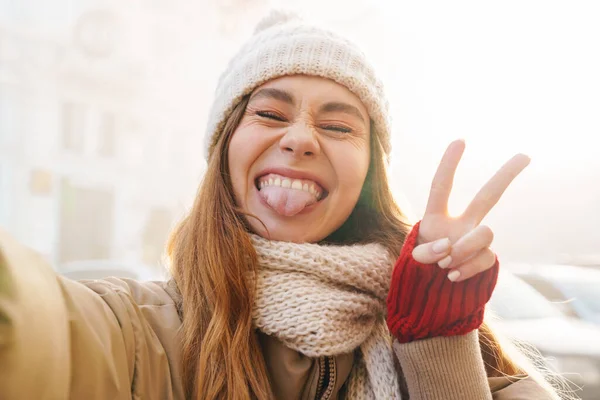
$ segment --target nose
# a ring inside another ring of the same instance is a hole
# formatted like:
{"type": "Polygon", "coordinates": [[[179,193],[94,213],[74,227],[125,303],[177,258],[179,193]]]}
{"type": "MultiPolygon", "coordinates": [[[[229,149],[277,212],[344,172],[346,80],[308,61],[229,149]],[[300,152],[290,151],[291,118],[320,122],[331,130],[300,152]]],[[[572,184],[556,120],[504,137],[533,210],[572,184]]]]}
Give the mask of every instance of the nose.
{"type": "Polygon", "coordinates": [[[318,141],[312,128],[304,123],[298,123],[290,127],[282,138],[281,138],[279,143],[281,151],[297,158],[312,157],[320,153],[320,146],[318,141]]]}

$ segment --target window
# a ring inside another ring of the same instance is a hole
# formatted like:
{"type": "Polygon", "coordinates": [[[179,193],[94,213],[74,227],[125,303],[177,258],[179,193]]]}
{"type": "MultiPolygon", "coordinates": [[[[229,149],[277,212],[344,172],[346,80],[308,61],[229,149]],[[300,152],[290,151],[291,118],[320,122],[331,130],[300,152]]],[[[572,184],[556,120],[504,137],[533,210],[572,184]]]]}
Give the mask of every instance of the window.
{"type": "Polygon", "coordinates": [[[105,157],[113,157],[116,152],[116,116],[112,113],[106,112],[101,115],[98,136],[98,155],[105,157]]]}
{"type": "Polygon", "coordinates": [[[72,184],[67,178],[63,178],[61,183],[60,206],[59,259],[61,263],[80,260],[103,259],[110,259],[113,237],[113,227],[115,200],[113,191],[96,188],[84,187],[72,184]]]}
{"type": "Polygon", "coordinates": [[[163,252],[169,233],[172,228],[172,224],[173,218],[169,209],[162,207],[156,207],[151,209],[147,216],[142,235],[143,245],[143,261],[150,265],[155,265],[160,264],[163,252]]]}
{"type": "Polygon", "coordinates": [[[31,169],[30,175],[29,190],[32,195],[37,196],[46,196],[52,194],[53,184],[53,175],[51,171],[39,168],[31,169]]]}
{"type": "Polygon", "coordinates": [[[0,154],[4,154],[8,155],[16,137],[15,132],[16,132],[22,129],[21,115],[26,108],[23,104],[23,98],[25,94],[16,89],[12,88],[8,85],[0,84],[0,154]]]}
{"type": "Polygon", "coordinates": [[[81,153],[84,151],[85,121],[85,110],[82,105],[69,102],[65,102],[62,107],[62,137],[63,149],[71,151],[81,153]]]}
{"type": "Polygon", "coordinates": [[[5,166],[0,162],[0,225],[8,228],[8,221],[10,213],[10,202],[9,196],[11,193],[8,187],[8,183],[5,176],[8,172],[5,166]]]}

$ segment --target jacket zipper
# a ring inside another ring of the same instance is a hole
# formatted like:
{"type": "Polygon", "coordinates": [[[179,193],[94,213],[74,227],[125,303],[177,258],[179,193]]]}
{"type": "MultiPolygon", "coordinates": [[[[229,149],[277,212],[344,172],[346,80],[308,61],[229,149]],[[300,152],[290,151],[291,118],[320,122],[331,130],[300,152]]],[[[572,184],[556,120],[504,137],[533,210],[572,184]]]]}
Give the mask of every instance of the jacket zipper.
{"type": "Polygon", "coordinates": [[[316,394],[316,400],[330,400],[335,386],[337,376],[335,360],[333,356],[324,356],[319,358],[319,379],[316,394]]]}
{"type": "Polygon", "coordinates": [[[328,368],[329,374],[328,385],[323,395],[322,400],[329,400],[332,396],[336,381],[337,376],[336,369],[336,365],[334,356],[328,357],[329,370],[328,368]]]}

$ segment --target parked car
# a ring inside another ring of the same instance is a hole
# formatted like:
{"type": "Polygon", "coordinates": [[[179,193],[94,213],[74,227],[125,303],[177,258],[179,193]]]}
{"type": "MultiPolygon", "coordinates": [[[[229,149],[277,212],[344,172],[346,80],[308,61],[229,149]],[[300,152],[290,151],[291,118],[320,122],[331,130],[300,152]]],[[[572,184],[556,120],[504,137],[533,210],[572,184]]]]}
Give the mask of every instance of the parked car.
{"type": "Polygon", "coordinates": [[[579,386],[584,389],[575,393],[583,399],[600,399],[600,327],[595,325],[566,315],[557,307],[531,286],[511,273],[502,271],[499,277],[497,287],[488,305],[488,309],[499,318],[492,323],[499,333],[514,340],[532,345],[539,351],[553,369],[568,379],[576,391],[579,386]]]}
{"type": "Polygon", "coordinates": [[[536,289],[552,302],[557,304],[567,314],[593,323],[600,324],[600,270],[594,268],[566,265],[532,265],[524,267],[512,268],[513,272],[536,289]]]}
{"type": "Polygon", "coordinates": [[[62,265],[58,268],[58,272],[65,277],[76,280],[89,279],[101,279],[112,276],[122,278],[127,278],[142,281],[158,281],[166,279],[166,270],[163,274],[161,267],[153,267],[143,264],[138,264],[127,262],[121,262],[113,260],[85,260],[81,261],[71,262],[62,265]]]}

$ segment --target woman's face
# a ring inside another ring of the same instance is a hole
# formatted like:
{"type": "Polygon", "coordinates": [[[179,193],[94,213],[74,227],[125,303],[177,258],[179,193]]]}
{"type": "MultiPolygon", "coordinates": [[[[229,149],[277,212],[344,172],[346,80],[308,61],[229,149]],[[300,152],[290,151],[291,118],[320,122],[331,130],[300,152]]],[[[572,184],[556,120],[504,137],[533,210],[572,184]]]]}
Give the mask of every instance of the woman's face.
{"type": "Polygon", "coordinates": [[[367,174],[370,158],[370,122],[368,114],[362,102],[346,88],[328,79],[298,75],[284,77],[267,82],[252,93],[244,115],[230,142],[228,153],[230,173],[237,205],[245,212],[257,217],[246,218],[254,232],[269,239],[296,242],[316,242],[325,238],[341,226],[348,217],[356,204],[367,174]]]}

